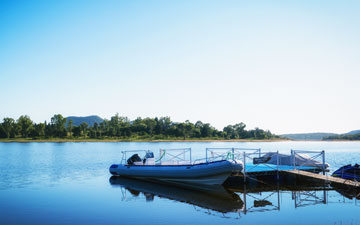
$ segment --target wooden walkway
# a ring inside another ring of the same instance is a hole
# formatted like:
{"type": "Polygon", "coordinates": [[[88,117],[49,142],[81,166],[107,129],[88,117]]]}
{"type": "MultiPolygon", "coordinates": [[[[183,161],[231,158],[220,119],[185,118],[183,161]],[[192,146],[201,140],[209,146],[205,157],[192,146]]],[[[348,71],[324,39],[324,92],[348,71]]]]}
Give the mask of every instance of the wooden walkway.
{"type": "Polygon", "coordinates": [[[309,172],[301,170],[298,170],[294,170],[281,171],[283,172],[298,175],[299,175],[311,178],[325,181],[342,185],[350,186],[352,187],[359,188],[360,186],[360,182],[349,180],[348,180],[341,178],[335,177],[319,174],[309,172]]]}

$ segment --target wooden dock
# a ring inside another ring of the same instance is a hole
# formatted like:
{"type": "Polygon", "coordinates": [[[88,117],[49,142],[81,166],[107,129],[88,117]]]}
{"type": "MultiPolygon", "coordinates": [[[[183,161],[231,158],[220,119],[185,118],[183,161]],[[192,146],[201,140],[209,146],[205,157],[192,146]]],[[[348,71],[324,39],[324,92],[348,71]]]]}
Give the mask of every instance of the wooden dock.
{"type": "Polygon", "coordinates": [[[341,178],[335,177],[319,174],[309,172],[301,170],[295,170],[297,169],[293,170],[281,171],[284,173],[288,173],[302,176],[315,179],[322,180],[326,182],[334,183],[336,184],[349,186],[353,187],[358,188],[360,187],[360,182],[345,179],[341,178]]]}

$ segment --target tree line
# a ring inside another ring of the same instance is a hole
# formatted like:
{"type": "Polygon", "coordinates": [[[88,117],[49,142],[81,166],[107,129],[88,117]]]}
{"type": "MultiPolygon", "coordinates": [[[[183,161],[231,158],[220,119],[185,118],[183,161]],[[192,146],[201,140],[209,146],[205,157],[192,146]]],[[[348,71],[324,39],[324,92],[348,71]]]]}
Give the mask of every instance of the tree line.
{"type": "Polygon", "coordinates": [[[360,140],[360,134],[356,134],[350,135],[343,134],[341,135],[336,135],[325,137],[324,136],[323,140],[360,140]]]}
{"type": "Polygon", "coordinates": [[[36,139],[59,138],[85,138],[102,139],[111,138],[134,139],[173,139],[171,138],[182,139],[192,138],[205,139],[266,139],[279,138],[268,130],[263,130],[258,128],[246,130],[246,126],[243,122],[233,125],[229,125],[223,128],[223,130],[218,130],[209,124],[199,121],[192,123],[188,121],[182,122],[174,122],[168,117],[143,118],[139,117],[132,121],[129,118],[117,115],[112,116],[109,120],[105,119],[102,123],[95,123],[91,126],[84,122],[78,126],[74,125],[72,119],[69,120],[60,114],[56,114],[51,118],[50,122],[38,123],[34,123],[29,116],[25,115],[20,116],[17,120],[6,117],[0,125],[0,138],[31,138],[36,139]]]}

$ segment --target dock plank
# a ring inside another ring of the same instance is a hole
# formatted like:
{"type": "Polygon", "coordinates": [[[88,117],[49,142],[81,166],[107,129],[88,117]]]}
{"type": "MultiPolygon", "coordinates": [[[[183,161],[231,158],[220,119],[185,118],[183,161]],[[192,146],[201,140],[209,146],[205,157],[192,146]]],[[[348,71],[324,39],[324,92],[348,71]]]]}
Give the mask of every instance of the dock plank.
{"type": "Polygon", "coordinates": [[[298,170],[294,169],[296,170],[292,170],[282,171],[284,172],[292,174],[304,176],[312,178],[330,182],[336,183],[338,184],[350,186],[358,188],[360,187],[360,182],[355,181],[351,180],[344,179],[342,178],[334,177],[326,175],[318,174],[305,171],[301,170],[298,170]]]}

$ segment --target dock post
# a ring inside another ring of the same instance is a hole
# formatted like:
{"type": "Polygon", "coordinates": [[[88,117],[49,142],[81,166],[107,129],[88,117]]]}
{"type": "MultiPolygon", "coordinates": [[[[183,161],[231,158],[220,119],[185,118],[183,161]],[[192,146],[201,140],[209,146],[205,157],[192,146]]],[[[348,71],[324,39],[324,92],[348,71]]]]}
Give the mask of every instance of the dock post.
{"type": "Polygon", "coordinates": [[[277,179],[279,182],[279,151],[277,151],[277,179]]]}
{"type": "Polygon", "coordinates": [[[325,175],[325,152],[323,149],[322,154],[322,165],[323,175],[325,175]]]}
{"type": "Polygon", "coordinates": [[[245,208],[244,206],[244,213],[246,216],[247,210],[247,206],[246,195],[247,197],[246,190],[246,186],[244,182],[244,191],[243,196],[245,208]]]}
{"type": "Polygon", "coordinates": [[[277,187],[278,201],[278,211],[280,211],[280,194],[279,181],[277,183],[277,187]]]}
{"type": "Polygon", "coordinates": [[[232,160],[234,160],[234,148],[232,148],[232,160]]]}
{"type": "Polygon", "coordinates": [[[243,170],[244,184],[246,183],[246,154],[247,153],[243,152],[243,156],[244,160],[243,158],[244,167],[243,170]]]}
{"type": "Polygon", "coordinates": [[[293,168],[295,171],[295,155],[294,150],[291,149],[291,163],[293,164],[293,168]]]}

